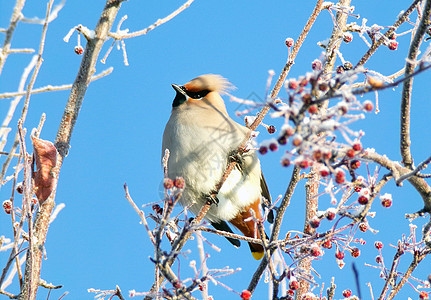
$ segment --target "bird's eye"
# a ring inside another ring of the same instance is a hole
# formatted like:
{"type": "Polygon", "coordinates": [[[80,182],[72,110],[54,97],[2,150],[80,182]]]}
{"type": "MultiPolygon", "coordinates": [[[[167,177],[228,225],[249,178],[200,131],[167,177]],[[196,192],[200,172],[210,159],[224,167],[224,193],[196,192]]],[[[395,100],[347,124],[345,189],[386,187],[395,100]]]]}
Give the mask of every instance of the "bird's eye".
{"type": "Polygon", "coordinates": [[[191,98],[195,99],[199,99],[206,96],[210,91],[208,90],[198,91],[200,92],[194,92],[188,91],[184,88],[185,93],[191,98]]]}

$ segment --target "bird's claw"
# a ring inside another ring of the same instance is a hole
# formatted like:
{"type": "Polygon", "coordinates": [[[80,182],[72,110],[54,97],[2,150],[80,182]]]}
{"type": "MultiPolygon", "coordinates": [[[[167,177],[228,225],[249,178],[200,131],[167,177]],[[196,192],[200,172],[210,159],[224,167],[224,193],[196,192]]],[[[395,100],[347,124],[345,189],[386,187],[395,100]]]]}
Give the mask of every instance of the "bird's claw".
{"type": "Polygon", "coordinates": [[[215,193],[211,193],[207,195],[206,194],[205,199],[211,204],[215,204],[217,206],[219,202],[218,198],[217,198],[215,193]]]}

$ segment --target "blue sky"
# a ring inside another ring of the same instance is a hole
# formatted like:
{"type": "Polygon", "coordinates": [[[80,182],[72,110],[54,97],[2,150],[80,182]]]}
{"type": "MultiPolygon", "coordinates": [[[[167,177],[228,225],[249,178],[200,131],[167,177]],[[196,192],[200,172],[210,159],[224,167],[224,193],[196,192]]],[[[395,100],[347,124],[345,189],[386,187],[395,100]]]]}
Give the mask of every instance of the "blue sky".
{"type": "MultiPolygon", "coordinates": [[[[174,19],[143,36],[126,40],[129,65],[124,67],[122,53],[114,48],[105,65],[98,61],[96,74],[112,66],[115,71],[109,76],[92,83],[87,91],[72,139],[70,152],[62,167],[56,201],[67,205],[50,228],[46,245],[47,258],[42,267],[42,278],[49,282],[65,285],[63,289],[51,292],[53,300],[68,291],[67,299],[92,299],[94,295],[87,292],[87,288],[112,289],[118,284],[126,296],[128,290],[147,291],[153,282],[153,266],[148,257],[153,255],[153,249],[138,217],[124,197],[123,185],[126,181],[137,205],[159,201],[162,175],[160,160],[162,132],[169,117],[174,93],[170,83],[182,84],[199,75],[209,73],[220,74],[229,79],[237,88],[232,94],[243,99],[253,93],[264,98],[268,70],[274,70],[277,78],[287,59],[287,49],[283,41],[288,37],[297,38],[316,1],[208,1],[196,0],[190,7],[174,19]]],[[[374,209],[378,216],[369,222],[379,233],[358,233],[357,238],[367,239],[367,245],[360,247],[362,255],[354,260],[347,256],[344,270],[338,270],[332,250],[327,250],[322,260],[315,263],[315,268],[323,278],[315,280],[328,286],[332,276],[336,276],[336,298],[341,298],[341,291],[346,288],[355,289],[351,261],[359,267],[362,295],[370,299],[366,282],[372,282],[374,295],[378,295],[383,284],[376,269],[363,267],[364,263],[374,264],[374,257],[378,254],[372,245],[376,239],[384,242],[383,254],[388,265],[395,252],[388,243],[395,245],[403,234],[409,234],[409,223],[403,215],[422,209],[422,200],[406,182],[401,189],[391,182],[381,192],[393,193],[394,205],[384,210],[376,203],[374,209]]],[[[43,65],[34,87],[73,83],[82,57],[75,54],[76,34],[66,44],[62,39],[72,27],[81,24],[94,29],[105,1],[79,1],[68,1],[56,20],[49,25],[43,65]]],[[[394,160],[399,160],[399,119],[400,87],[379,93],[380,114],[367,114],[366,119],[353,124],[354,129],[362,129],[366,134],[362,141],[364,147],[370,147],[394,160]]],[[[211,256],[208,263],[210,268],[241,267],[242,271],[220,280],[238,292],[246,288],[258,263],[251,257],[248,247],[234,248],[221,237],[205,234],[206,239],[223,249],[220,254],[206,247],[211,256]]],[[[412,111],[412,151],[417,163],[430,155],[429,113],[431,104],[426,86],[430,79],[430,72],[415,78],[412,111]]],[[[43,111],[48,115],[40,137],[54,140],[68,95],[67,91],[40,94],[32,96],[25,128],[35,128],[43,111]]],[[[129,1],[123,4],[114,27],[123,15],[129,15],[122,27],[133,31],[142,29],[181,6],[182,1],[129,1]]],[[[317,42],[330,37],[332,22],[329,12],[322,12],[303,46],[288,77],[293,79],[311,70],[311,62],[322,54],[317,42]]],[[[362,18],[368,18],[368,24],[392,25],[400,11],[406,8],[405,1],[365,1],[353,2],[361,19],[348,19],[360,24],[362,18]]],[[[365,66],[388,76],[404,67],[410,36],[398,37],[399,47],[396,52],[382,47],[365,66]]],[[[273,198],[285,192],[292,170],[281,167],[279,163],[282,151],[261,156],[262,167],[273,198]]],[[[23,68],[30,62],[31,54],[15,54],[9,56],[0,81],[0,93],[16,91],[23,68]]],[[[303,188],[298,188],[285,217],[282,235],[289,230],[301,230],[303,226],[304,198],[303,188]]],[[[12,44],[14,48],[38,48],[41,26],[19,23],[12,44]]],[[[344,58],[355,64],[368,47],[355,33],[354,41],[341,47],[344,58]]],[[[28,1],[23,12],[26,17],[44,17],[46,6],[39,1],[28,1]]],[[[0,27],[7,27],[12,9],[12,1],[0,0],[0,27]]],[[[235,298],[234,294],[219,286],[210,285],[210,292],[217,300],[222,297],[235,298]]],[[[11,236],[9,216],[0,214],[0,235],[11,236]]],[[[266,299],[268,286],[262,281],[256,291],[254,299],[266,299]]],[[[426,278],[430,261],[428,257],[413,276],[426,278]]],[[[413,288],[405,286],[399,298],[416,297],[413,288]]],[[[0,201],[10,197],[10,183],[0,189],[0,201]]],[[[196,241],[189,241],[185,248],[193,251],[190,257],[197,259],[196,241]]],[[[0,99],[0,115],[2,119],[11,101],[0,99]]],[[[400,270],[405,270],[412,258],[407,253],[401,263],[400,270]]],[[[237,104],[226,100],[227,109],[233,117],[237,104]]],[[[13,130],[5,150],[10,146],[18,116],[18,112],[11,123],[13,130]]],[[[188,262],[182,258],[181,270],[188,274],[188,262]]],[[[260,142],[269,136],[261,126],[260,142]]],[[[7,254],[0,253],[0,265],[4,266],[7,254]]],[[[420,231],[425,219],[414,220],[420,231]]],[[[321,210],[327,209],[329,201],[321,200],[321,210]]],[[[17,292],[17,285],[15,280],[9,292],[17,292]]],[[[41,300],[47,293],[42,287],[39,292],[41,300]]],[[[109,40],[102,51],[102,57],[110,45],[109,40]]],[[[376,99],[370,93],[363,99],[376,99]]],[[[268,116],[263,122],[273,124],[268,116]]],[[[411,28],[404,25],[399,32],[411,28]]]]}

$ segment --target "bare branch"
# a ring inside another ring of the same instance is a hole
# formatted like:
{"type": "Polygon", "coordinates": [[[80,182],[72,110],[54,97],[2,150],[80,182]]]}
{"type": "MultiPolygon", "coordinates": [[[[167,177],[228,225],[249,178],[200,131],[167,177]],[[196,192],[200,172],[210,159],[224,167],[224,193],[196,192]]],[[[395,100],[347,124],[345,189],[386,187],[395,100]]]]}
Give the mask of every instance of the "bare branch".
{"type": "MultiPolygon", "coordinates": [[[[412,91],[413,77],[412,77],[404,81],[401,102],[401,123],[400,127],[401,131],[400,140],[400,150],[404,165],[409,168],[412,168],[413,160],[410,149],[411,142],[410,137],[410,118],[411,96],[412,91]]],[[[417,57],[419,53],[419,49],[426,31],[429,26],[429,21],[431,14],[431,1],[427,0],[423,10],[421,20],[410,47],[405,68],[405,73],[407,76],[414,73],[415,63],[417,57]]]]}

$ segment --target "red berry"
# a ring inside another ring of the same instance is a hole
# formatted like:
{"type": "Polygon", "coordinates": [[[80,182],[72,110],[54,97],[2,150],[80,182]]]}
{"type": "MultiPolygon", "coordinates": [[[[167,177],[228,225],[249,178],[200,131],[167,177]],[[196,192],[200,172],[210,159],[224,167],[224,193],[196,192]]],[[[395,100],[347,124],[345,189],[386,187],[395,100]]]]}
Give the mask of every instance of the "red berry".
{"type": "Polygon", "coordinates": [[[318,108],[317,105],[312,105],[308,108],[308,112],[311,114],[316,114],[318,112],[318,108]]]}
{"type": "Polygon", "coordinates": [[[74,51],[76,54],[81,55],[83,54],[84,50],[82,46],[75,46],[74,51]]]}
{"type": "Polygon", "coordinates": [[[260,154],[264,155],[265,154],[268,152],[268,147],[264,146],[260,146],[259,150],[260,154]]]}
{"type": "Polygon", "coordinates": [[[274,142],[275,143],[271,143],[269,146],[269,148],[271,151],[275,151],[278,150],[278,144],[274,142]]]}
{"type": "Polygon", "coordinates": [[[347,289],[343,291],[343,297],[347,298],[351,296],[352,295],[352,291],[349,289],[347,289]]]}
{"type": "Polygon", "coordinates": [[[174,183],[172,179],[168,178],[164,178],[163,183],[165,189],[171,189],[174,185],[174,183]]]}
{"type": "Polygon", "coordinates": [[[270,125],[270,127],[269,125],[267,129],[270,135],[271,134],[272,134],[276,132],[276,129],[274,125],[270,125]]]}
{"type": "Polygon", "coordinates": [[[335,253],[335,257],[340,260],[344,259],[345,255],[344,252],[338,251],[335,253]]]}
{"type": "Polygon", "coordinates": [[[340,184],[344,183],[345,179],[345,173],[344,171],[340,169],[336,169],[335,178],[335,182],[339,184],[340,184]]]}
{"type": "Polygon", "coordinates": [[[336,214],[334,210],[330,209],[328,209],[325,213],[326,220],[327,218],[330,221],[334,220],[336,216],[336,214]]]}
{"type": "Polygon", "coordinates": [[[291,163],[289,159],[287,158],[283,158],[285,159],[282,159],[281,163],[283,167],[287,167],[290,166],[291,163]]]}
{"type": "Polygon", "coordinates": [[[302,96],[302,101],[306,104],[310,104],[312,100],[312,95],[309,93],[304,93],[302,96]]]}
{"type": "Polygon", "coordinates": [[[353,169],[354,170],[359,168],[361,164],[362,163],[358,160],[352,160],[350,164],[351,169],[353,169]]]}
{"type": "Polygon", "coordinates": [[[246,300],[252,299],[251,298],[252,295],[251,292],[247,290],[243,290],[241,293],[241,299],[246,300]]]}
{"type": "Polygon", "coordinates": [[[319,172],[322,177],[325,177],[329,175],[330,173],[329,168],[328,168],[325,166],[324,166],[320,168],[319,172]]]}
{"type": "Polygon", "coordinates": [[[301,169],[305,169],[309,167],[310,164],[309,163],[306,159],[301,160],[298,164],[298,165],[301,169]]]}
{"type": "Polygon", "coordinates": [[[297,290],[299,287],[299,282],[297,280],[293,279],[292,278],[289,282],[289,288],[292,290],[297,290]]]}
{"type": "Polygon", "coordinates": [[[355,150],[353,149],[348,149],[346,152],[346,156],[350,158],[353,158],[355,155],[355,150]]]}
{"type": "Polygon", "coordinates": [[[290,294],[288,295],[293,296],[295,293],[296,292],[291,289],[290,288],[287,292],[287,294],[290,294]]]}
{"type": "Polygon", "coordinates": [[[386,208],[387,208],[391,207],[392,203],[392,197],[391,195],[386,193],[387,194],[385,194],[381,196],[380,197],[382,206],[386,208]]]}
{"type": "Polygon", "coordinates": [[[372,111],[374,108],[373,103],[370,101],[368,100],[364,102],[363,105],[364,110],[368,112],[372,111]]]}
{"type": "Polygon", "coordinates": [[[421,291],[419,295],[419,298],[422,299],[429,299],[428,293],[424,291],[421,291]]]}
{"type": "Polygon", "coordinates": [[[181,177],[176,177],[176,179],[174,181],[174,185],[175,187],[180,189],[184,188],[185,184],[185,182],[183,178],[181,177]]]}
{"type": "Polygon", "coordinates": [[[388,48],[391,50],[397,50],[398,44],[399,43],[393,40],[390,42],[389,41],[388,48]]]}
{"type": "Polygon", "coordinates": [[[289,80],[288,84],[288,88],[294,90],[298,88],[298,84],[296,80],[294,79],[290,79],[292,80],[289,80]]]}
{"type": "Polygon", "coordinates": [[[320,225],[320,219],[316,217],[313,217],[309,222],[310,226],[313,228],[318,228],[320,225]]]}
{"type": "Polygon", "coordinates": [[[375,248],[378,249],[382,249],[383,247],[383,243],[380,241],[376,241],[374,244],[375,248]]]}
{"type": "Polygon", "coordinates": [[[362,232],[366,232],[368,230],[368,226],[367,224],[362,222],[363,223],[358,224],[360,225],[358,226],[360,231],[362,232]]]}
{"type": "Polygon", "coordinates": [[[382,263],[383,260],[381,256],[379,254],[378,257],[377,255],[375,259],[376,263],[380,263],[378,264],[382,263]]]}
{"type": "Polygon", "coordinates": [[[293,46],[294,42],[295,41],[291,38],[287,38],[285,41],[286,46],[290,48],[291,47],[293,46]]]}
{"type": "Polygon", "coordinates": [[[353,39],[353,35],[349,32],[345,32],[343,35],[343,41],[346,43],[350,43],[353,39]]]}
{"type": "Polygon", "coordinates": [[[355,151],[361,151],[362,149],[362,145],[359,143],[355,143],[352,145],[352,149],[355,151]]]}
{"type": "Polygon", "coordinates": [[[286,136],[282,135],[284,136],[280,136],[277,140],[277,141],[280,145],[284,145],[287,143],[287,139],[286,136]]]}
{"type": "Polygon", "coordinates": [[[326,240],[326,241],[322,243],[322,247],[326,249],[331,249],[332,247],[333,246],[331,241],[330,240],[326,240]]]}
{"type": "Polygon", "coordinates": [[[355,192],[360,192],[362,188],[361,186],[355,186],[354,189],[355,192]]]}
{"type": "Polygon", "coordinates": [[[322,254],[322,252],[319,246],[315,245],[313,246],[312,246],[310,250],[310,254],[315,257],[321,256],[322,254]]]}
{"type": "Polygon", "coordinates": [[[17,183],[16,187],[16,191],[20,194],[24,193],[23,192],[23,183],[21,182],[19,183],[17,183]]]}
{"type": "Polygon", "coordinates": [[[382,199],[381,202],[382,206],[386,208],[389,208],[392,204],[392,200],[390,199],[382,199]]]}
{"type": "Polygon", "coordinates": [[[368,202],[369,198],[367,196],[363,195],[362,195],[358,197],[358,202],[362,205],[366,205],[368,202]]]}
{"type": "Polygon", "coordinates": [[[6,214],[10,214],[12,210],[12,201],[8,200],[5,200],[3,203],[3,208],[6,214]]]}
{"type": "Polygon", "coordinates": [[[320,71],[322,67],[322,63],[321,61],[316,59],[316,61],[315,59],[312,63],[312,68],[313,70],[320,71]]]}
{"type": "Polygon", "coordinates": [[[360,249],[359,249],[355,247],[355,249],[354,247],[351,251],[351,256],[355,258],[358,258],[356,257],[360,256],[360,249]]]}

